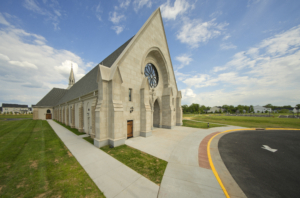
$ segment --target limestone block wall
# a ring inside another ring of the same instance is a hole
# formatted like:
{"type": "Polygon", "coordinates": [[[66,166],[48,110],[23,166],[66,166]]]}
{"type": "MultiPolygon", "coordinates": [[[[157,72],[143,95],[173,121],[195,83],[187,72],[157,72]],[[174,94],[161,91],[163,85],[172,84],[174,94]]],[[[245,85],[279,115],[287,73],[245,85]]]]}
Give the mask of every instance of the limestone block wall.
{"type": "Polygon", "coordinates": [[[69,126],[70,126],[69,119],[70,114],[70,110],[67,105],[65,109],[66,109],[66,125],[69,126]]]}
{"type": "Polygon", "coordinates": [[[75,128],[79,129],[79,103],[76,103],[75,106],[75,114],[74,112],[75,116],[75,128]]]}
{"type": "Polygon", "coordinates": [[[159,105],[157,99],[154,104],[153,120],[153,126],[156,127],[161,127],[160,118],[160,111],[161,113],[159,105]]]}
{"type": "Polygon", "coordinates": [[[95,138],[98,142],[98,146],[97,144],[96,146],[100,147],[108,144],[108,119],[109,121],[108,115],[109,117],[108,110],[108,81],[104,80],[101,79],[103,78],[99,78],[98,85],[98,98],[97,105],[95,111],[95,138]]]}
{"type": "Polygon", "coordinates": [[[38,119],[42,120],[46,120],[47,109],[48,110],[50,110],[52,115],[52,119],[53,118],[54,112],[53,113],[53,108],[47,108],[35,107],[37,108],[33,108],[33,119],[37,120],[38,119]]]}
{"type": "Polygon", "coordinates": [[[71,128],[75,128],[75,105],[72,105],[71,112],[71,116],[72,114],[71,119],[72,117],[71,122],[71,128]]]}
{"type": "Polygon", "coordinates": [[[91,138],[94,138],[95,136],[95,113],[96,105],[95,105],[91,107],[92,111],[92,129],[91,138]]]}
{"type": "Polygon", "coordinates": [[[91,106],[92,108],[93,99],[88,99],[90,100],[85,100],[83,103],[83,112],[84,124],[83,128],[85,133],[90,134],[91,134],[92,128],[92,110],[91,106]]]}
{"type": "MultiPolygon", "coordinates": [[[[122,100],[124,112],[123,124],[125,125],[128,119],[134,120],[133,124],[134,126],[134,135],[138,135],[142,127],[140,122],[141,112],[142,109],[140,100],[140,89],[144,75],[144,69],[147,63],[151,63],[156,67],[159,77],[159,84],[154,88],[155,98],[161,98],[161,100],[167,100],[167,102],[165,101],[162,108],[160,109],[162,116],[154,116],[154,120],[156,118],[156,123],[160,122],[161,124],[166,126],[169,128],[175,125],[176,121],[176,116],[174,116],[176,112],[176,106],[174,112],[174,106],[170,100],[177,95],[177,88],[175,78],[169,53],[160,16],[159,14],[156,14],[142,32],[134,37],[135,41],[129,48],[124,57],[125,58],[120,59],[118,63],[121,75],[123,80],[122,87],[122,100]],[[173,96],[163,99],[163,92],[165,88],[171,88],[173,91],[173,96]],[[132,88],[132,101],[128,101],[128,90],[132,88]],[[130,114],[130,108],[133,107],[134,111],[130,114]],[[166,122],[163,124],[161,118],[166,122]],[[162,110],[163,106],[164,110],[162,110]]],[[[151,101],[151,93],[149,96],[151,101]]]]}
{"type": "Polygon", "coordinates": [[[80,104],[79,109],[79,130],[78,128],[79,132],[84,132],[83,125],[83,108],[82,104],[80,104]]]}
{"type": "Polygon", "coordinates": [[[35,120],[39,119],[39,117],[38,113],[39,113],[38,109],[33,108],[33,120],[35,120]]]}

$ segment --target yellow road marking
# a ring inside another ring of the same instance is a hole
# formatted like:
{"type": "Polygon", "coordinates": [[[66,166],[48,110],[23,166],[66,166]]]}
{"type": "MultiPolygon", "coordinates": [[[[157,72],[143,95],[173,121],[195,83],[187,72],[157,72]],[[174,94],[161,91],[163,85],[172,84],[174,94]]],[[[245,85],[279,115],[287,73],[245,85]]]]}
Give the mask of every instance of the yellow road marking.
{"type": "MultiPolygon", "coordinates": [[[[224,193],[227,198],[231,198],[230,197],[220,178],[216,170],[212,161],[211,155],[210,152],[210,145],[213,138],[220,134],[225,133],[237,131],[253,130],[257,130],[254,128],[247,128],[245,129],[239,129],[227,130],[223,132],[217,134],[210,138],[210,139],[207,145],[207,150],[209,162],[213,172],[222,189],[224,193]]],[[[300,130],[300,129],[286,128],[267,128],[264,130],[300,130]]]]}

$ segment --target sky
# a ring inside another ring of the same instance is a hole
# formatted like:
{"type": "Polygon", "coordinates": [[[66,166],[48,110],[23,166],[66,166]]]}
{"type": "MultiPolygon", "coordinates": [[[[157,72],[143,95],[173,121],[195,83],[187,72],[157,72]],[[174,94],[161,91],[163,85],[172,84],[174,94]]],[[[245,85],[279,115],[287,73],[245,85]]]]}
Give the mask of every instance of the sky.
{"type": "Polygon", "coordinates": [[[141,27],[155,10],[160,7],[174,71],[178,88],[182,93],[182,105],[194,103],[207,106],[232,105],[265,105],[269,103],[276,105],[295,105],[300,103],[300,0],[294,0],[187,0],[84,0],[66,0],[62,1],[52,0],[12,0],[8,1],[0,1],[0,103],[35,104],[54,87],[67,88],[71,65],[73,65],[76,81],[77,81],[121,45],[138,32],[141,27]]]}

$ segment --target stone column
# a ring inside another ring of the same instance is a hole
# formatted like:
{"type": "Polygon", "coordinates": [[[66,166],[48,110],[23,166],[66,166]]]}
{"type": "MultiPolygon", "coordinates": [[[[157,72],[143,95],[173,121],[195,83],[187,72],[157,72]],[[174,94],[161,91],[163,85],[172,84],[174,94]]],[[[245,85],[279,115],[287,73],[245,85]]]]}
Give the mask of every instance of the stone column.
{"type": "Polygon", "coordinates": [[[69,126],[70,126],[69,119],[69,107],[67,104],[66,109],[66,125],[69,126]]]}
{"type": "MultiPolygon", "coordinates": [[[[150,106],[149,101],[149,86],[144,86],[146,87],[142,87],[140,91],[140,135],[144,137],[147,137],[152,135],[152,131],[151,130],[153,126],[152,119],[153,121],[153,112],[150,106]]],[[[147,79],[146,82],[148,83],[147,79]]]]}
{"type": "Polygon", "coordinates": [[[181,95],[181,91],[179,91],[177,92],[176,105],[176,126],[181,126],[182,124],[182,113],[181,100],[182,96],[181,95]]]}
{"type": "Polygon", "coordinates": [[[162,99],[162,128],[166,128],[171,129],[173,128],[172,122],[173,114],[171,103],[173,93],[172,92],[172,88],[170,87],[166,88],[164,88],[162,99]]]}
{"type": "Polygon", "coordinates": [[[71,121],[72,121],[71,124],[71,128],[75,128],[75,105],[74,104],[70,106],[72,107],[71,112],[72,116],[70,117],[72,118],[71,121]]]}
{"type": "Polygon", "coordinates": [[[62,122],[62,110],[60,106],[59,111],[59,115],[60,113],[59,118],[59,122],[62,122]]]}
{"type": "Polygon", "coordinates": [[[95,116],[96,103],[97,99],[95,99],[95,103],[92,104],[91,109],[91,117],[92,121],[91,119],[92,124],[91,122],[92,128],[91,135],[90,133],[91,138],[95,138],[95,119],[96,121],[95,116]]]}
{"type": "Polygon", "coordinates": [[[63,107],[63,124],[66,124],[66,109],[67,108],[63,107]]]}
{"type": "Polygon", "coordinates": [[[80,102],[79,107],[79,127],[78,131],[80,132],[84,132],[83,127],[83,102],[80,102]]]}

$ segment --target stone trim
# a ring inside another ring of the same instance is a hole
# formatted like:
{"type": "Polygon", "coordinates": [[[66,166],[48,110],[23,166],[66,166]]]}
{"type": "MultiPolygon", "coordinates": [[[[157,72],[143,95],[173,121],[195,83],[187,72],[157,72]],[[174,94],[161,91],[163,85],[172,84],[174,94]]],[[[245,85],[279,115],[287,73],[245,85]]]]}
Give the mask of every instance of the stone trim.
{"type": "Polygon", "coordinates": [[[102,140],[101,140],[94,138],[94,146],[98,147],[96,148],[101,148],[102,147],[108,145],[108,139],[102,140]]]}
{"type": "Polygon", "coordinates": [[[79,108],[79,127],[78,131],[80,132],[84,132],[83,127],[83,108],[82,104],[79,108]]]}
{"type": "Polygon", "coordinates": [[[145,137],[153,136],[152,135],[152,131],[148,131],[150,132],[140,132],[140,136],[145,137]]]}

